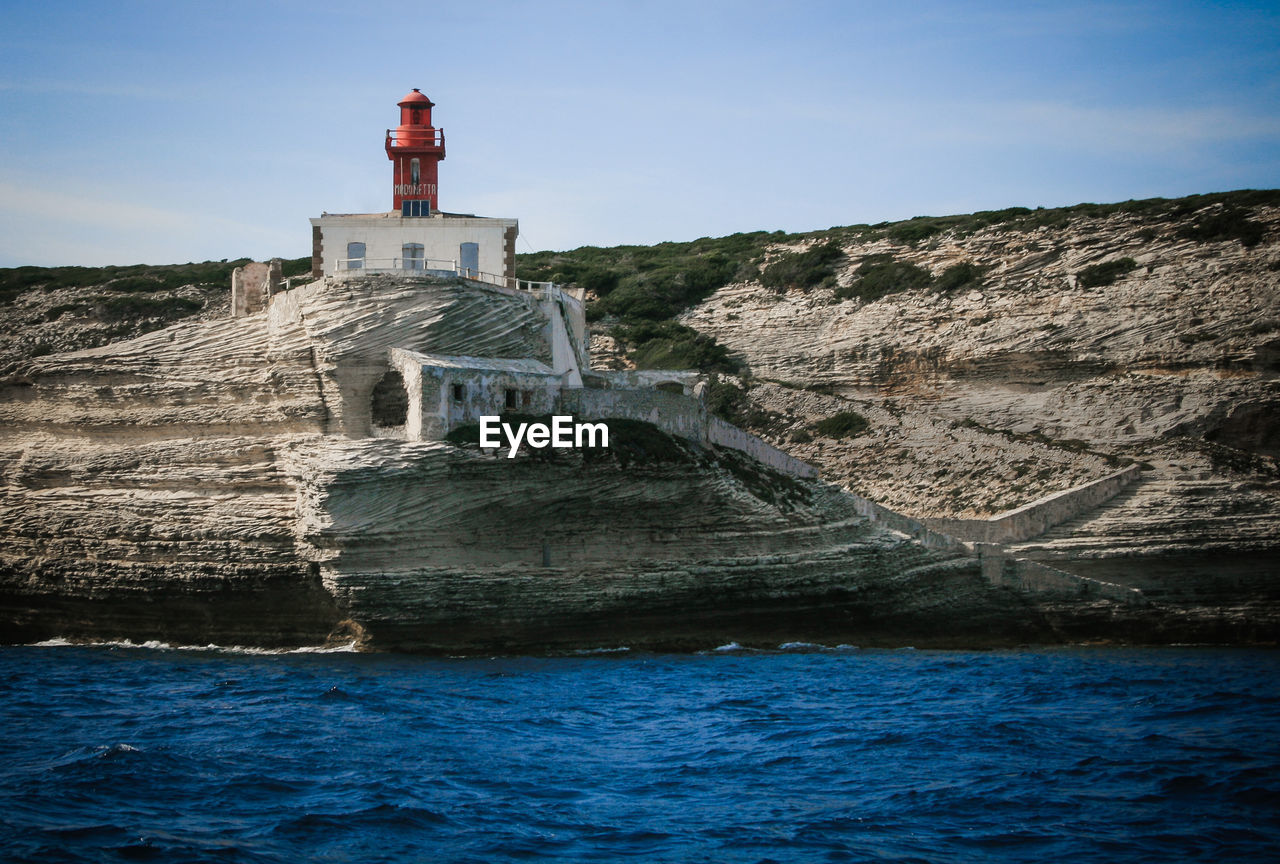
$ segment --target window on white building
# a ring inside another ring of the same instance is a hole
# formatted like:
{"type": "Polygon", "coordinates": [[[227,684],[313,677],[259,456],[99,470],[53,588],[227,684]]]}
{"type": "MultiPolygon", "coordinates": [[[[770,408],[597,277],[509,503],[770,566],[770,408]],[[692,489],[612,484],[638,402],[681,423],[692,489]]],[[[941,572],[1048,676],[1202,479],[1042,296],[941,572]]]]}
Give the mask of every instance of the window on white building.
{"type": "Polygon", "coordinates": [[[346,270],[363,269],[366,253],[366,246],[365,242],[354,241],[347,243],[346,266],[346,270]]]}
{"type": "Polygon", "coordinates": [[[403,268],[407,270],[421,270],[424,266],[424,247],[422,244],[410,243],[405,243],[402,248],[403,268]]]}

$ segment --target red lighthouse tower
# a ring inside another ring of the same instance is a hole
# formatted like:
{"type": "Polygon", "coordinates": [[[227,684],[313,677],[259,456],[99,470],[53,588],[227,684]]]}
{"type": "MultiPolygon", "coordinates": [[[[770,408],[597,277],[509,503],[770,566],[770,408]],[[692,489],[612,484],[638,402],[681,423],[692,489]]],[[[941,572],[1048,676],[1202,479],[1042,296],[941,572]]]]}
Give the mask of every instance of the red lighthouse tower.
{"type": "Polygon", "coordinates": [[[438,163],[445,158],[445,144],[443,130],[432,127],[431,110],[434,105],[428,97],[415,88],[400,101],[400,125],[394,130],[387,130],[385,149],[388,157],[393,163],[393,182],[394,208],[404,216],[427,216],[438,207],[438,163]]]}

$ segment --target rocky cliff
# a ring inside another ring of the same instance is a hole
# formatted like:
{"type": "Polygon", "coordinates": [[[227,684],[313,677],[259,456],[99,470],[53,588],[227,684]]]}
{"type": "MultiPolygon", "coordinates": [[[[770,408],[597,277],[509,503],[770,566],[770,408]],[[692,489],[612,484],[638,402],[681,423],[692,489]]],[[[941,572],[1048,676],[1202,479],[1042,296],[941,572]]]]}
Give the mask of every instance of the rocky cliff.
{"type": "MultiPolygon", "coordinates": [[[[1276,466],[1277,358],[1280,354],[1280,207],[1248,197],[1052,213],[842,229],[768,241],[757,264],[683,313],[680,321],[728,347],[742,374],[712,383],[732,398],[732,419],[822,471],[827,484],[786,478],[732,451],[695,447],[652,431],[607,452],[505,460],[465,447],[375,437],[369,406],[389,349],[499,357],[539,356],[537,305],[473,285],[373,279],[297,287],[260,316],[221,318],[210,301],[203,316],[89,350],[31,358],[21,321],[38,321],[38,344],[74,347],[77,332],[101,340],[92,321],[47,334],[67,290],[22,295],[8,307],[10,372],[0,388],[0,639],[17,642],[59,636],[288,646],[351,638],[366,646],[445,652],[798,641],[970,646],[1070,640],[1274,642],[1280,617],[1280,473],[1276,466]],[[1127,464],[1142,469],[1120,493],[1043,533],[979,550],[927,527],[988,518],[1112,474],[1127,464]],[[771,280],[771,268],[830,245],[819,279],[771,280]]],[[[601,366],[627,367],[626,334],[610,345],[608,318],[596,325],[601,366]]]]}
{"type": "Polygon", "coordinates": [[[125,342],[34,360],[5,382],[0,401],[0,638],[14,642],[56,637],[158,639],[172,642],[289,645],[353,639],[366,646],[439,651],[588,647],[617,644],[690,647],[752,636],[782,640],[850,635],[865,641],[1018,641],[1049,632],[1023,597],[990,589],[972,557],[924,548],[858,515],[849,498],[822,484],[793,480],[732,451],[696,447],[640,423],[600,452],[506,458],[462,446],[371,437],[370,404],[390,347],[516,357],[538,356],[536,303],[526,297],[473,284],[372,278],[298,287],[257,317],[181,323],[125,342]],[[940,613],[966,609],[963,620],[935,634],[940,613]]]}
{"type": "Polygon", "coordinates": [[[836,231],[770,248],[763,266],[833,241],[840,250],[824,285],[767,287],[759,280],[729,284],[681,316],[683,322],[718,339],[743,363],[753,410],[741,412],[756,432],[822,469],[824,477],[913,517],[987,517],[1137,462],[1144,468],[1136,485],[1107,504],[1010,551],[1077,573],[1122,581],[1153,594],[1214,595],[1225,602],[1274,604],[1280,592],[1280,381],[1280,212],[1267,193],[1242,193],[1243,199],[1144,202],[1100,208],[1075,208],[1044,225],[1035,211],[988,225],[932,226],[928,237],[893,240],[894,231],[836,231]],[[839,412],[855,412],[867,421],[863,429],[844,439],[817,433],[814,424],[839,412]]]}

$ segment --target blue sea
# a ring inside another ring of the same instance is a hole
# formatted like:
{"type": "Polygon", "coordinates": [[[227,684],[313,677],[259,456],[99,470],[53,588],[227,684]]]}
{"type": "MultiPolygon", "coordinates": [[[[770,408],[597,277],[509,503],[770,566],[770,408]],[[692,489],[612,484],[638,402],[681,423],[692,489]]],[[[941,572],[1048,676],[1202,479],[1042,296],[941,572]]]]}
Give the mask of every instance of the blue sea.
{"type": "Polygon", "coordinates": [[[0,648],[0,858],[6,861],[367,862],[653,861],[658,862],[1029,861],[1033,862],[1280,861],[1280,652],[1256,650],[1076,648],[982,652],[890,651],[793,645],[757,652],[729,646],[702,654],[656,655],[619,650],[571,656],[450,659],[346,653],[278,653],[108,645],[0,648]]]}

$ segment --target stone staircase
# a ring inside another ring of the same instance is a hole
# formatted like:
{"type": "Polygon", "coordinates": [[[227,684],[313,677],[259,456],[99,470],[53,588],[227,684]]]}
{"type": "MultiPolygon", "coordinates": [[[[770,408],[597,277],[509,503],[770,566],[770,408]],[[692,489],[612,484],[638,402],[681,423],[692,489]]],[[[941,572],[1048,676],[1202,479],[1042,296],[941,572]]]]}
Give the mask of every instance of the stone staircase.
{"type": "Polygon", "coordinates": [[[1003,552],[1011,558],[1032,565],[1066,570],[1085,578],[1137,590],[1148,600],[1201,604],[1229,603],[1244,595],[1280,603],[1280,498],[1264,489],[1206,473],[1181,473],[1166,471],[1153,471],[1111,500],[1030,540],[1008,546],[1003,552]]]}
{"type": "Polygon", "coordinates": [[[1275,547],[1280,539],[1276,521],[1280,519],[1280,500],[1257,489],[1220,477],[1148,475],[1106,502],[1034,538],[1008,547],[1009,554],[1047,562],[1079,558],[1104,558],[1158,551],[1165,554],[1222,551],[1275,547]]]}

